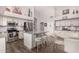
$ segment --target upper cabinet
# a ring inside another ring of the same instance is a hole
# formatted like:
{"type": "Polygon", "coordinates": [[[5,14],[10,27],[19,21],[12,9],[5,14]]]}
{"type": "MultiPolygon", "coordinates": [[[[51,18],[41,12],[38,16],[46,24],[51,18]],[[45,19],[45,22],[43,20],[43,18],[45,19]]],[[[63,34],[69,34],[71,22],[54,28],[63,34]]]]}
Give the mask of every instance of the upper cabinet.
{"type": "Polygon", "coordinates": [[[9,12],[17,14],[22,15],[22,11],[20,7],[15,7],[17,6],[11,7],[10,6],[5,8],[5,12],[9,12]]]}
{"type": "Polygon", "coordinates": [[[4,14],[5,10],[5,7],[4,6],[0,6],[0,14],[4,14]]]}
{"type": "Polygon", "coordinates": [[[8,6],[10,7],[5,7],[5,10],[4,15],[10,16],[14,17],[27,19],[35,17],[34,16],[34,7],[29,6],[31,7],[25,6],[8,6]]]}
{"type": "Polygon", "coordinates": [[[0,15],[4,16],[2,15],[7,16],[14,17],[18,18],[25,19],[33,20],[34,18],[34,7],[32,6],[0,6],[0,15]]]}
{"type": "Polygon", "coordinates": [[[77,6],[73,7],[75,6],[66,6],[64,7],[57,7],[56,10],[56,17],[61,17],[61,19],[63,19],[74,18],[79,17],[79,7],[77,6]]]}

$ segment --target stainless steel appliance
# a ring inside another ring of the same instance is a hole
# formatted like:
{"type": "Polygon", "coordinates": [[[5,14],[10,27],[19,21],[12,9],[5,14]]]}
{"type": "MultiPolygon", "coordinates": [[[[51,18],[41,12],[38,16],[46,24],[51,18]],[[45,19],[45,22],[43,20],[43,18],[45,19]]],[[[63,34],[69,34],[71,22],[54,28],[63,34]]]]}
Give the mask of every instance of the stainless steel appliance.
{"type": "Polygon", "coordinates": [[[13,41],[18,40],[18,36],[19,32],[16,27],[17,25],[17,23],[15,23],[9,22],[7,26],[8,39],[8,42],[12,42],[13,41]]]}

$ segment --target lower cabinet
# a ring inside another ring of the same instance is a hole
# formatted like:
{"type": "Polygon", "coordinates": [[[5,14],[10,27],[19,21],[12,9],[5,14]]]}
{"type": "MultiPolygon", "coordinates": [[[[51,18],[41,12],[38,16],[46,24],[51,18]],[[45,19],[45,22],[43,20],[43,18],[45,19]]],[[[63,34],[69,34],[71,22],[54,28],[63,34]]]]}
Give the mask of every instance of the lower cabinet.
{"type": "Polygon", "coordinates": [[[79,53],[79,45],[78,47],[79,43],[79,39],[75,39],[74,37],[74,39],[70,38],[68,39],[64,39],[64,51],[70,53],[79,53]]]}
{"type": "Polygon", "coordinates": [[[24,36],[23,31],[19,31],[19,39],[24,39],[24,36]]]}
{"type": "Polygon", "coordinates": [[[6,44],[5,37],[1,37],[0,40],[0,53],[5,53],[6,51],[6,44]]]}

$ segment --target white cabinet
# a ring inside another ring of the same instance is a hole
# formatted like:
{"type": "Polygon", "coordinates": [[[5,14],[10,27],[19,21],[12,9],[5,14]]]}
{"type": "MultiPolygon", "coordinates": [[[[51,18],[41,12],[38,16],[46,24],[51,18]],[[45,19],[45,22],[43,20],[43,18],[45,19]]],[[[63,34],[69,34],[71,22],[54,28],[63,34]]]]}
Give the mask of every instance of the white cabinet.
{"type": "MultiPolygon", "coordinates": [[[[78,30],[79,32],[79,19],[68,19],[66,20],[58,20],[54,21],[56,22],[56,28],[58,31],[60,27],[64,28],[66,28],[64,29],[68,31],[69,30],[74,31],[72,30],[77,31],[78,30]],[[63,27],[63,26],[64,26],[65,27],[63,27]]],[[[61,30],[62,30],[62,29],[61,28],[61,30]]]]}
{"type": "Polygon", "coordinates": [[[13,22],[18,23],[18,19],[14,18],[13,21],[13,22]]]}
{"type": "Polygon", "coordinates": [[[23,26],[24,24],[24,20],[20,20],[18,21],[19,23],[18,22],[19,26],[23,26]]]}
{"type": "Polygon", "coordinates": [[[24,37],[23,31],[19,31],[19,39],[23,39],[24,37]]]}
{"type": "Polygon", "coordinates": [[[9,18],[5,17],[3,17],[3,26],[7,26],[7,20],[9,20],[9,18]]]}
{"type": "Polygon", "coordinates": [[[0,25],[3,25],[3,19],[0,19],[0,25]]]}
{"type": "Polygon", "coordinates": [[[60,26],[60,22],[56,21],[56,26],[60,26]]]}
{"type": "Polygon", "coordinates": [[[0,25],[4,24],[3,23],[3,17],[0,16],[0,25]]]}
{"type": "Polygon", "coordinates": [[[65,52],[74,53],[79,53],[79,45],[78,47],[79,43],[79,39],[74,39],[70,38],[68,39],[64,39],[64,48],[65,52]]]}
{"type": "Polygon", "coordinates": [[[24,44],[27,48],[32,49],[33,45],[32,47],[32,34],[28,33],[24,33],[24,44]]]}
{"type": "Polygon", "coordinates": [[[6,51],[6,46],[5,41],[6,43],[5,38],[6,37],[1,37],[0,40],[0,53],[5,53],[6,51]]]}
{"type": "Polygon", "coordinates": [[[79,26],[79,20],[75,20],[71,21],[71,24],[74,26],[79,26]]]}

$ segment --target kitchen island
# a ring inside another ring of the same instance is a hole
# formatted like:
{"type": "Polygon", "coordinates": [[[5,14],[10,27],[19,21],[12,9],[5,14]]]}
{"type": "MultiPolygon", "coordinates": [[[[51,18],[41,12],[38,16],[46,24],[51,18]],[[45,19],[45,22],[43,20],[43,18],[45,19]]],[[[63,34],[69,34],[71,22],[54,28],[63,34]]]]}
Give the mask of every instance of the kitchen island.
{"type": "Polygon", "coordinates": [[[67,39],[68,38],[64,39],[64,50],[65,52],[74,53],[79,53],[79,38],[69,38],[67,39]]]}
{"type": "MultiPolygon", "coordinates": [[[[34,34],[30,32],[28,33],[29,32],[24,32],[24,44],[27,48],[31,49],[36,47],[37,46],[36,43],[38,40],[39,39],[41,39],[41,34],[44,34],[42,35],[43,37],[46,32],[35,32],[34,34]]],[[[40,42],[39,45],[41,44],[40,42]]]]}
{"type": "Polygon", "coordinates": [[[32,40],[33,39],[32,36],[33,36],[32,33],[24,33],[24,44],[28,49],[32,49],[33,48],[32,43],[33,43],[32,40]]]}
{"type": "Polygon", "coordinates": [[[79,43],[79,32],[66,31],[56,31],[55,34],[60,37],[64,38],[64,51],[70,53],[79,53],[79,45],[78,47],[79,43]]]}

